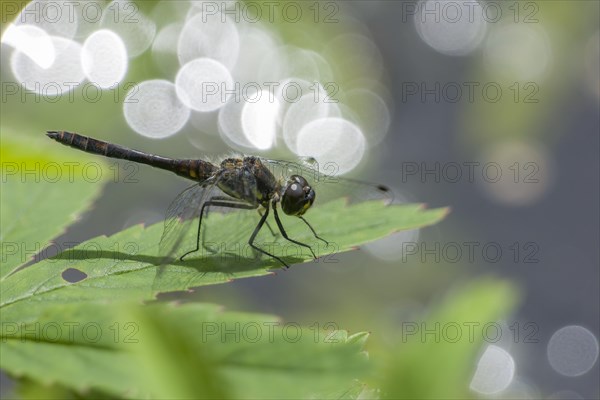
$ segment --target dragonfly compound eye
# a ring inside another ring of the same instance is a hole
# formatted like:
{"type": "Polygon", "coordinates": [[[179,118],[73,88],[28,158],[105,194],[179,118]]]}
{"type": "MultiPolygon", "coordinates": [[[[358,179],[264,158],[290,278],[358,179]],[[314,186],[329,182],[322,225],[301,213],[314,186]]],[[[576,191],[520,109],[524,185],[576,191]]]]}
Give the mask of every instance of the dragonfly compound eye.
{"type": "Polygon", "coordinates": [[[316,196],[314,191],[303,177],[296,175],[292,175],[289,180],[283,194],[281,203],[283,211],[288,215],[301,216],[310,208],[314,201],[316,196]]]}

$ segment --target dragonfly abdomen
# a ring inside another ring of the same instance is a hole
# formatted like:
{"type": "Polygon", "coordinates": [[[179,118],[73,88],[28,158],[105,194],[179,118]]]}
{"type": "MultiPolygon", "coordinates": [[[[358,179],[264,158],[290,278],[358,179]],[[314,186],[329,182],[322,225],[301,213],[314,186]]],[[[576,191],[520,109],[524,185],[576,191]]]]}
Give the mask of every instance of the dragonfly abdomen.
{"type": "Polygon", "coordinates": [[[63,131],[48,131],[47,136],[64,145],[69,146],[90,153],[100,155],[111,158],[120,159],[144,164],[161,169],[170,171],[180,176],[196,181],[204,181],[213,175],[217,168],[214,164],[198,159],[171,159],[127,148],[123,146],[113,144],[74,133],[63,131]]]}
{"type": "Polygon", "coordinates": [[[174,163],[174,167],[173,171],[178,175],[192,180],[201,182],[213,176],[217,169],[215,165],[205,161],[197,159],[184,159],[182,160],[172,160],[174,163]]]}

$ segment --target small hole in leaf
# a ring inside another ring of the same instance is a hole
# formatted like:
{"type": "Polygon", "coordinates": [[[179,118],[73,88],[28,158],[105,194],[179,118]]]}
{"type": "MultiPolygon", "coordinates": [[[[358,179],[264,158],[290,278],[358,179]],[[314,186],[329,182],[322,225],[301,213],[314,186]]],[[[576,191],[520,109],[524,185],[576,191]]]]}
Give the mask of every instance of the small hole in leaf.
{"type": "Polygon", "coordinates": [[[77,269],[73,268],[69,268],[62,272],[62,278],[66,281],[71,283],[75,283],[83,280],[87,278],[87,274],[77,269]]]}

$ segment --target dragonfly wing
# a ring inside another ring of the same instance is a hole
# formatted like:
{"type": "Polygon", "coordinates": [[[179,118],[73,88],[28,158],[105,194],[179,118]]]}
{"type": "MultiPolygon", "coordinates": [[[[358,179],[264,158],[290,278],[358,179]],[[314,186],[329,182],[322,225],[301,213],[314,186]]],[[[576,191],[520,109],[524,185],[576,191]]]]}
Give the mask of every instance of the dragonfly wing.
{"type": "Polygon", "coordinates": [[[291,175],[299,175],[304,177],[309,183],[315,191],[316,195],[315,205],[324,204],[330,201],[342,198],[346,199],[351,203],[355,203],[372,200],[381,200],[389,204],[393,201],[393,194],[391,190],[384,185],[341,177],[337,174],[338,169],[335,164],[330,164],[320,165],[311,159],[308,159],[302,163],[274,160],[263,160],[277,179],[281,180],[284,185],[291,175]]]}
{"type": "Polygon", "coordinates": [[[216,184],[218,180],[214,180],[208,181],[188,187],[178,195],[168,207],[165,218],[163,234],[159,246],[160,256],[164,258],[162,264],[165,264],[193,249],[184,248],[184,245],[189,245],[189,237],[198,223],[198,219],[204,203],[211,198],[222,194],[216,184]]]}

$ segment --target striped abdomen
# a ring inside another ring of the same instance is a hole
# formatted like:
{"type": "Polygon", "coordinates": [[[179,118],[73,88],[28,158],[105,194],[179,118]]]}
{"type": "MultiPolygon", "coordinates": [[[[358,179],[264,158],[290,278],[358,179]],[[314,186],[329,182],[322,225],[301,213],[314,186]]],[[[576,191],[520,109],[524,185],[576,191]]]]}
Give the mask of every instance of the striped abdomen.
{"type": "Polygon", "coordinates": [[[47,136],[62,144],[90,153],[101,155],[106,157],[125,160],[148,165],[154,167],[170,171],[180,176],[196,181],[203,181],[209,178],[216,172],[217,168],[214,164],[198,159],[171,159],[135,150],[77,134],[63,131],[48,131],[47,136]]]}

